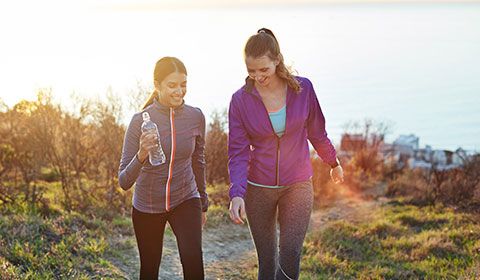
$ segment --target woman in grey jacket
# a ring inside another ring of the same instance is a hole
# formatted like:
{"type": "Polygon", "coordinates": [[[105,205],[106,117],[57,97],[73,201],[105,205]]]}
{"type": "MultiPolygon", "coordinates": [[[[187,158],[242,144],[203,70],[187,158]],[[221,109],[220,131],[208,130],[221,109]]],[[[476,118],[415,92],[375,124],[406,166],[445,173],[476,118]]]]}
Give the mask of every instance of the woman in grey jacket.
{"type": "Polygon", "coordinates": [[[200,109],[186,105],[183,99],[186,92],[187,71],[184,65],[179,59],[172,57],[164,57],[157,62],[154,72],[154,83],[155,89],[141,112],[134,114],[126,132],[119,171],[119,184],[126,191],[135,183],[133,199],[132,219],[141,261],[140,279],[157,279],[162,255],[163,237],[167,221],[176,236],[185,279],[204,279],[203,262],[201,243],[202,228],[205,223],[208,204],[208,197],[206,192],[204,147],[205,141],[205,118],[200,109]],[[166,162],[157,166],[151,165],[148,159],[148,151],[156,147],[157,143],[156,134],[142,133],[141,129],[143,112],[148,112],[152,121],[157,125],[160,136],[160,142],[166,157],[166,162]]]}

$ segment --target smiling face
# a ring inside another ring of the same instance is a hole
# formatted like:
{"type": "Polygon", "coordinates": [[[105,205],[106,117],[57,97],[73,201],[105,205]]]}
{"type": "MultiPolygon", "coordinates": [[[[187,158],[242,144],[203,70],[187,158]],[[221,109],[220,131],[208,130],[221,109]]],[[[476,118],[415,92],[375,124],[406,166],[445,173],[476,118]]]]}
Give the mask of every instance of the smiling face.
{"type": "Polygon", "coordinates": [[[155,81],[155,88],[158,93],[159,101],[163,104],[170,107],[178,107],[183,103],[183,99],[186,93],[187,79],[187,75],[183,73],[178,72],[174,72],[166,76],[160,83],[155,81]]]}
{"type": "Polygon", "coordinates": [[[272,60],[268,55],[264,55],[256,58],[249,56],[246,57],[245,61],[249,77],[253,79],[259,85],[263,87],[268,86],[272,80],[276,78],[276,68],[279,63],[279,60],[272,60]]]}

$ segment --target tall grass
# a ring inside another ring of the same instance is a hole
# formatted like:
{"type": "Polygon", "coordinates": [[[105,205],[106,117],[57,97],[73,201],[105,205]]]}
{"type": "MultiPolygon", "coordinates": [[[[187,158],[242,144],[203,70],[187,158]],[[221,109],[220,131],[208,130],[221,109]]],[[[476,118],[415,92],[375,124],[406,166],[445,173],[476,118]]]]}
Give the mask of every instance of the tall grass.
{"type": "Polygon", "coordinates": [[[49,217],[42,217],[39,213],[17,211],[19,212],[0,215],[0,269],[0,279],[121,279],[126,277],[113,260],[123,245],[130,249],[133,244],[113,244],[109,237],[120,234],[131,234],[130,224],[125,222],[120,218],[108,221],[74,212],[69,213],[65,212],[49,217]]]}
{"type": "Polygon", "coordinates": [[[321,230],[313,232],[308,235],[304,244],[301,279],[480,279],[480,219],[472,214],[456,213],[451,208],[435,207],[419,207],[396,202],[384,206],[374,213],[366,221],[356,224],[345,221],[338,221],[321,230]]]}

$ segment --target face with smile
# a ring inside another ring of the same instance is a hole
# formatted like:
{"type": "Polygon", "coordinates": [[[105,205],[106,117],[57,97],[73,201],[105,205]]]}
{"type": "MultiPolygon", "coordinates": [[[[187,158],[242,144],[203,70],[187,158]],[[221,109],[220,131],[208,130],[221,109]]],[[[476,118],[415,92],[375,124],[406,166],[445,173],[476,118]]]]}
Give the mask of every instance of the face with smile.
{"type": "Polygon", "coordinates": [[[155,83],[155,88],[158,93],[159,100],[161,104],[171,107],[178,107],[183,103],[183,99],[186,93],[187,78],[186,74],[178,72],[173,72],[165,77],[159,84],[156,80],[155,83]]]}
{"type": "Polygon", "coordinates": [[[273,79],[277,78],[276,73],[276,68],[279,63],[279,60],[272,60],[268,55],[264,55],[256,58],[249,56],[246,57],[245,61],[249,77],[255,81],[259,86],[265,87],[269,85],[273,79]]]}

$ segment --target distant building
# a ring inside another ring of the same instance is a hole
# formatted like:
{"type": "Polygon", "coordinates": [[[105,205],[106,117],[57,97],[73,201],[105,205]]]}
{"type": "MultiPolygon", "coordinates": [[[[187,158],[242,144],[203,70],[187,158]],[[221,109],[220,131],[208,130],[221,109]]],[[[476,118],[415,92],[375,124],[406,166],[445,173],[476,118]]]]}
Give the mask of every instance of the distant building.
{"type": "Polygon", "coordinates": [[[343,134],[342,136],[339,155],[343,157],[350,158],[358,151],[362,149],[374,147],[378,149],[379,154],[384,158],[385,162],[396,163],[398,168],[408,167],[412,168],[429,169],[433,167],[442,170],[457,168],[463,165],[465,161],[469,156],[468,152],[460,148],[455,151],[443,150],[434,150],[430,145],[426,145],[425,148],[419,148],[419,138],[413,134],[407,135],[401,135],[391,144],[383,142],[383,138],[373,135],[371,139],[367,139],[361,134],[343,134]]]}
{"type": "Polygon", "coordinates": [[[366,147],[367,143],[365,139],[362,134],[350,134],[346,133],[342,135],[340,149],[343,151],[350,152],[354,152],[362,149],[366,147]]]}
{"type": "Polygon", "coordinates": [[[460,148],[455,151],[443,150],[435,150],[431,149],[431,147],[427,145],[425,149],[420,149],[416,151],[414,156],[409,163],[410,168],[418,168],[429,169],[433,167],[440,170],[446,170],[450,169],[457,168],[463,165],[466,158],[468,157],[463,149],[460,148]]]}
{"type": "Polygon", "coordinates": [[[432,161],[431,160],[432,151],[432,147],[430,145],[426,145],[426,147],[422,149],[418,149],[415,151],[414,158],[428,162],[432,161]]]}
{"type": "Polygon", "coordinates": [[[466,162],[465,161],[469,156],[467,152],[461,148],[458,148],[454,153],[452,156],[452,164],[457,165],[462,165],[466,162]]]}
{"type": "Polygon", "coordinates": [[[408,167],[412,169],[418,169],[416,168],[423,169],[428,169],[432,168],[432,164],[429,162],[424,160],[420,160],[413,158],[409,158],[407,164],[408,162],[408,167]]]}
{"type": "Polygon", "coordinates": [[[398,153],[400,158],[408,159],[409,158],[414,156],[415,152],[415,151],[419,149],[419,138],[416,136],[412,134],[408,135],[401,135],[393,142],[394,150],[398,153]]]}
{"type": "Polygon", "coordinates": [[[433,152],[432,150],[432,155],[431,162],[438,165],[446,165],[448,164],[447,160],[447,156],[446,151],[442,150],[434,150],[433,152]]]}
{"type": "Polygon", "coordinates": [[[391,162],[392,160],[397,163],[398,168],[402,168],[407,166],[411,166],[411,160],[415,155],[415,151],[418,150],[419,144],[419,138],[412,134],[408,135],[400,135],[390,146],[384,145],[384,147],[389,147],[383,149],[383,154],[386,159],[391,162]]]}
{"type": "Polygon", "coordinates": [[[414,150],[418,150],[419,148],[419,137],[418,137],[413,134],[409,134],[411,135],[401,135],[392,143],[396,146],[406,146],[410,147],[414,150]]]}

